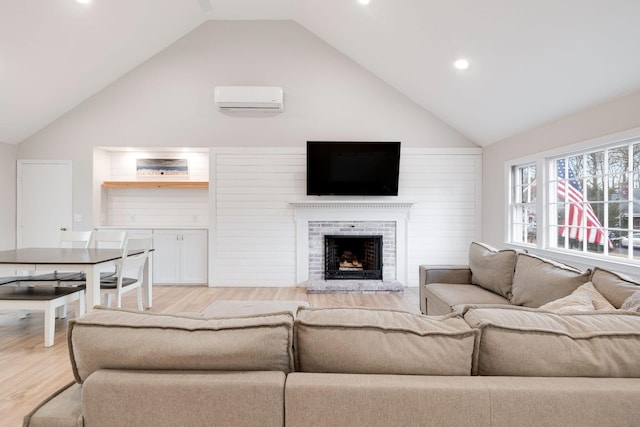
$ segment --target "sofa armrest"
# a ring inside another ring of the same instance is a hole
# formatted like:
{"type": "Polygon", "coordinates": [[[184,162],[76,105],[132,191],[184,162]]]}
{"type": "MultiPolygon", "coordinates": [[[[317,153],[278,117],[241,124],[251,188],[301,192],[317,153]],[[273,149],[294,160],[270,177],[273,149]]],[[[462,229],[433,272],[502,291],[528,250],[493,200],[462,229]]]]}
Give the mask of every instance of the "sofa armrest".
{"type": "Polygon", "coordinates": [[[471,284],[471,271],[469,265],[419,265],[420,277],[420,285],[423,286],[432,283],[466,284],[471,284]]]}
{"type": "Polygon", "coordinates": [[[82,386],[74,382],[65,386],[58,390],[38,405],[24,417],[23,427],[46,426],[77,427],[83,425],[82,412],[82,386]]]}
{"type": "Polygon", "coordinates": [[[424,290],[425,286],[431,283],[464,284],[471,284],[471,271],[469,265],[419,265],[419,288],[420,308],[422,313],[426,314],[427,310],[426,303],[426,298],[424,294],[424,290]]]}

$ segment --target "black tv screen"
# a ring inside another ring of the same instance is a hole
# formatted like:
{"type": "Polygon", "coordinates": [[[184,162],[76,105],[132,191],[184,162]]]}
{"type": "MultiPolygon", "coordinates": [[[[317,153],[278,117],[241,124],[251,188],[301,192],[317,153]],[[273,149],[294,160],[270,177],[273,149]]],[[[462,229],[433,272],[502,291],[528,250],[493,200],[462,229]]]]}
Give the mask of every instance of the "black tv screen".
{"type": "Polygon", "coordinates": [[[390,196],[397,196],[400,158],[400,142],[348,142],[326,141],[307,141],[307,194],[311,195],[390,196]]]}

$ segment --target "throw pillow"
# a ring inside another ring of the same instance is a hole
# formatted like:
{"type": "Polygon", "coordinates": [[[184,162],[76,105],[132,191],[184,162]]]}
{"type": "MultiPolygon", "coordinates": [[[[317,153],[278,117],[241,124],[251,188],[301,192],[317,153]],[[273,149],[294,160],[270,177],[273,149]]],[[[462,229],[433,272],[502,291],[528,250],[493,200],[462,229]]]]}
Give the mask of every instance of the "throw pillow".
{"type": "Polygon", "coordinates": [[[621,310],[623,310],[635,312],[640,312],[640,291],[637,291],[634,293],[624,301],[621,307],[621,310]]]}
{"type": "Polygon", "coordinates": [[[472,242],[470,246],[469,257],[469,264],[472,275],[471,282],[506,298],[510,300],[513,276],[518,252],[512,249],[498,250],[482,243],[472,242]]]}
{"type": "Polygon", "coordinates": [[[595,287],[592,282],[587,282],[572,293],[584,293],[588,294],[591,298],[596,311],[609,310],[615,310],[615,308],[595,287]]]}
{"type": "Polygon", "coordinates": [[[615,308],[620,308],[624,301],[628,298],[635,292],[640,290],[640,280],[631,278],[611,271],[596,267],[594,270],[591,280],[598,291],[607,298],[606,299],[612,303],[615,308]]]}
{"type": "Polygon", "coordinates": [[[560,313],[585,312],[593,312],[595,309],[592,298],[588,294],[582,293],[575,293],[575,292],[567,296],[550,302],[539,307],[540,309],[560,313]]]}
{"type": "Polygon", "coordinates": [[[591,270],[581,271],[572,267],[530,254],[520,254],[517,259],[515,272],[513,280],[511,304],[534,308],[539,307],[547,303],[569,295],[580,286],[589,281],[591,270]]]}

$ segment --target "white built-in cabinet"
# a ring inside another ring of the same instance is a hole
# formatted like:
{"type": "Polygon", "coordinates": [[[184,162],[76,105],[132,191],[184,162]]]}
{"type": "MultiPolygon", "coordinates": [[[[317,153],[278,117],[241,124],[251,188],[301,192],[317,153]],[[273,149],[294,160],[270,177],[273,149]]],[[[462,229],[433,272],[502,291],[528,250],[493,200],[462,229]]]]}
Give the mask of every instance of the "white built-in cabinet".
{"type": "MultiPolygon", "coordinates": [[[[195,285],[208,283],[208,230],[204,229],[137,229],[123,228],[122,230],[127,231],[129,237],[141,237],[153,235],[151,271],[151,278],[153,285],[164,284],[182,284],[195,285]]],[[[135,271],[124,271],[128,277],[134,277],[135,271]]],[[[101,229],[116,230],[110,227],[101,229]]]]}
{"type": "Polygon", "coordinates": [[[207,270],[208,256],[208,234],[206,229],[155,229],[154,233],[153,276],[154,284],[207,284],[208,280],[207,270]]]}

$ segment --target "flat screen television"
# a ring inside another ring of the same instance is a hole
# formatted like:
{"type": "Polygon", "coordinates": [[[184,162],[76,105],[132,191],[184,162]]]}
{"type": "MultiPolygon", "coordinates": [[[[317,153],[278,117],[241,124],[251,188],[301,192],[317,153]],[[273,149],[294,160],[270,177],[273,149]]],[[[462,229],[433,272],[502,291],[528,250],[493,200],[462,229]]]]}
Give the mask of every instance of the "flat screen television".
{"type": "Polygon", "coordinates": [[[380,196],[397,196],[400,158],[400,142],[353,142],[331,141],[307,141],[307,195],[380,196]]]}

